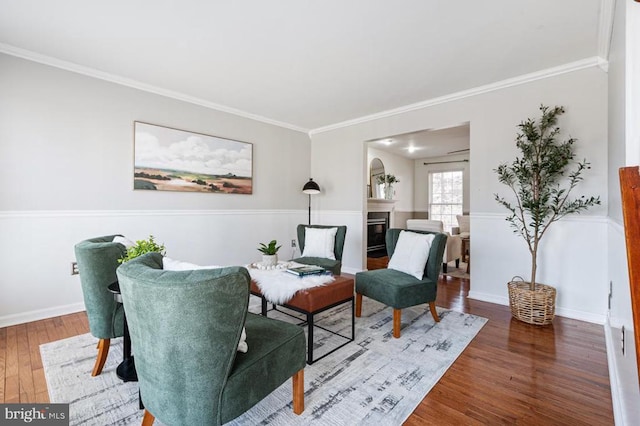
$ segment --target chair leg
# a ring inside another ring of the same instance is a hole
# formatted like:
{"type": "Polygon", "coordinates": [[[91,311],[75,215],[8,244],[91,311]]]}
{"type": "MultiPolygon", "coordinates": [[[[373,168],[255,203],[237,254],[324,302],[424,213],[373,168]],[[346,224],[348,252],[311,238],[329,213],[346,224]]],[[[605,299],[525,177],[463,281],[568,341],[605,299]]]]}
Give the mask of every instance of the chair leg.
{"type": "Polygon", "coordinates": [[[98,352],[95,364],[91,375],[94,376],[100,375],[106,361],[109,350],[110,344],[110,339],[100,339],[98,343],[98,352]]]}
{"type": "Polygon", "coordinates": [[[304,369],[300,369],[292,378],[293,384],[293,412],[297,415],[301,414],[304,410],[304,369]]]}
{"type": "Polygon", "coordinates": [[[362,294],[358,293],[356,293],[355,310],[355,317],[361,317],[362,305],[362,294]]]}
{"type": "Polygon", "coordinates": [[[456,268],[459,268],[460,260],[460,258],[457,258],[455,261],[456,268]]]}
{"type": "Polygon", "coordinates": [[[154,423],[155,419],[155,418],[149,411],[145,409],[142,421],[141,426],[150,426],[154,423]]]}
{"type": "Polygon", "coordinates": [[[447,263],[445,262],[443,262],[442,271],[444,273],[448,272],[447,271],[447,263]]]}
{"type": "Polygon", "coordinates": [[[401,330],[401,309],[395,309],[394,307],[393,312],[393,337],[398,339],[401,335],[400,328],[401,330]]]}
{"type": "Polygon", "coordinates": [[[436,322],[440,322],[440,319],[437,313],[435,305],[435,302],[429,302],[429,308],[432,315],[435,321],[436,322]]]}

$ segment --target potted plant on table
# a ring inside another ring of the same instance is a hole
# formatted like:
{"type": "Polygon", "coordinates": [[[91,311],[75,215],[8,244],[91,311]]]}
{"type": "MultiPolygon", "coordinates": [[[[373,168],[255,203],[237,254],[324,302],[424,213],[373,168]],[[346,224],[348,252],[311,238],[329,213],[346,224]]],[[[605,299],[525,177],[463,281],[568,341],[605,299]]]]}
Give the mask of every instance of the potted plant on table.
{"type": "Polygon", "coordinates": [[[583,179],[581,174],[591,166],[586,160],[574,163],[574,144],[577,140],[572,138],[562,141],[556,139],[561,129],[556,126],[558,117],[565,112],[562,106],[550,108],[541,104],[540,109],[542,115],[539,121],[530,118],[518,125],[520,130],[516,138],[516,145],[522,154],[510,164],[500,164],[495,171],[500,182],[506,185],[512,190],[515,204],[495,193],[495,200],[511,213],[506,219],[527,244],[531,257],[531,273],[529,282],[512,280],[508,285],[510,307],[513,316],[521,321],[538,325],[545,325],[552,322],[555,310],[556,288],[536,282],[538,248],[542,238],[552,224],[568,214],[579,213],[592,206],[600,204],[600,197],[588,197],[568,198],[571,192],[583,179]]]}
{"type": "Polygon", "coordinates": [[[127,249],[126,254],[122,258],[118,259],[118,263],[124,263],[137,257],[150,252],[157,252],[163,255],[166,253],[165,246],[162,244],[157,244],[154,239],[153,235],[150,235],[149,239],[145,240],[137,240],[135,244],[127,249]]]}
{"type": "Polygon", "coordinates": [[[262,262],[263,266],[273,266],[277,265],[278,260],[277,253],[281,246],[278,246],[276,240],[271,240],[268,244],[260,243],[258,250],[263,254],[262,258],[262,262]]]}
{"type": "Polygon", "coordinates": [[[393,184],[401,182],[392,174],[382,174],[377,177],[377,184],[384,184],[384,191],[385,199],[392,200],[394,193],[393,188],[393,184]]]}

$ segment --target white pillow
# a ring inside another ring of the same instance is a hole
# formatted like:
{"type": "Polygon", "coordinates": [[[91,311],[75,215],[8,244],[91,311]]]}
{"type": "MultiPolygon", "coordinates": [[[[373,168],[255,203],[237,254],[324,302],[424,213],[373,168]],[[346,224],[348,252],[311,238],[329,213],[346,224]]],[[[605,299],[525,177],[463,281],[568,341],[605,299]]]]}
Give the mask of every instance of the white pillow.
{"type": "Polygon", "coordinates": [[[306,227],[305,234],[305,246],[301,257],[317,257],[335,260],[334,248],[335,238],[338,227],[326,228],[316,228],[306,227]]]}
{"type": "Polygon", "coordinates": [[[240,340],[238,344],[237,351],[239,352],[246,353],[248,350],[248,346],[246,342],[246,331],[245,327],[243,327],[240,340]]]}
{"type": "Polygon", "coordinates": [[[127,238],[122,236],[115,236],[112,241],[114,243],[119,243],[125,246],[126,250],[134,246],[136,244],[127,238]]]}
{"type": "MultiPolygon", "coordinates": [[[[163,257],[163,270],[176,271],[198,270],[205,269],[213,269],[222,268],[222,266],[210,265],[212,266],[201,266],[187,262],[172,259],[167,257],[163,257]]],[[[246,331],[244,327],[243,327],[240,340],[238,344],[237,351],[244,353],[248,352],[248,346],[246,342],[246,331]]]]}
{"type": "Polygon", "coordinates": [[[163,257],[163,270],[176,271],[196,270],[205,269],[215,269],[223,267],[221,266],[214,265],[206,266],[202,266],[187,262],[172,259],[167,257],[163,257]]]}
{"type": "Polygon", "coordinates": [[[431,245],[436,234],[424,234],[405,231],[401,231],[393,254],[388,264],[388,269],[392,269],[409,274],[421,280],[423,276],[431,245]]]}

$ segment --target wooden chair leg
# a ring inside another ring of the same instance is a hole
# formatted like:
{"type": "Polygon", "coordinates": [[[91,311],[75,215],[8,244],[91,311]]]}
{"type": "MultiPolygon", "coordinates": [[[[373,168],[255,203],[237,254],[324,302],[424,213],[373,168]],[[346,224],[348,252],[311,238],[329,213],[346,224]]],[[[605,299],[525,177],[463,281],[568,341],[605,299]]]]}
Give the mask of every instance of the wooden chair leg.
{"type": "Polygon", "coordinates": [[[401,335],[400,328],[401,330],[401,309],[395,309],[394,307],[393,312],[393,337],[398,339],[401,335]]]}
{"type": "Polygon", "coordinates": [[[145,409],[142,421],[141,426],[150,426],[154,423],[155,419],[155,418],[149,411],[145,409]]]}
{"type": "Polygon", "coordinates": [[[437,313],[435,305],[435,302],[429,302],[429,308],[432,315],[435,321],[436,322],[440,322],[440,319],[437,313]]]}
{"type": "Polygon", "coordinates": [[[361,317],[362,305],[362,294],[358,293],[356,293],[355,308],[355,317],[361,317]]]}
{"type": "Polygon", "coordinates": [[[448,272],[447,271],[447,263],[445,262],[443,262],[442,271],[444,273],[448,272]]]}
{"type": "Polygon", "coordinates": [[[98,352],[95,364],[91,375],[94,376],[100,375],[106,361],[109,350],[110,344],[110,339],[100,339],[98,343],[98,352]]]}
{"type": "Polygon", "coordinates": [[[300,369],[292,378],[293,386],[293,410],[294,414],[299,415],[304,411],[304,369],[300,369]]]}

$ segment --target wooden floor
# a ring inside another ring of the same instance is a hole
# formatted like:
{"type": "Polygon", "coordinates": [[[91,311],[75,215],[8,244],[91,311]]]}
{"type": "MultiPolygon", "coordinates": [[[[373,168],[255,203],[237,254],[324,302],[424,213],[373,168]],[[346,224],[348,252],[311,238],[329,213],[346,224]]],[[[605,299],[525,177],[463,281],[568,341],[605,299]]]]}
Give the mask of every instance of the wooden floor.
{"type": "MultiPolygon", "coordinates": [[[[613,425],[613,418],[603,326],[557,317],[552,326],[544,327],[531,326],[512,319],[508,307],[466,299],[470,281],[445,276],[439,283],[437,305],[485,317],[490,320],[407,420],[406,425],[613,425]]],[[[0,403],[35,402],[49,402],[39,351],[40,344],[88,332],[86,314],[79,313],[0,329],[0,403]]]]}

